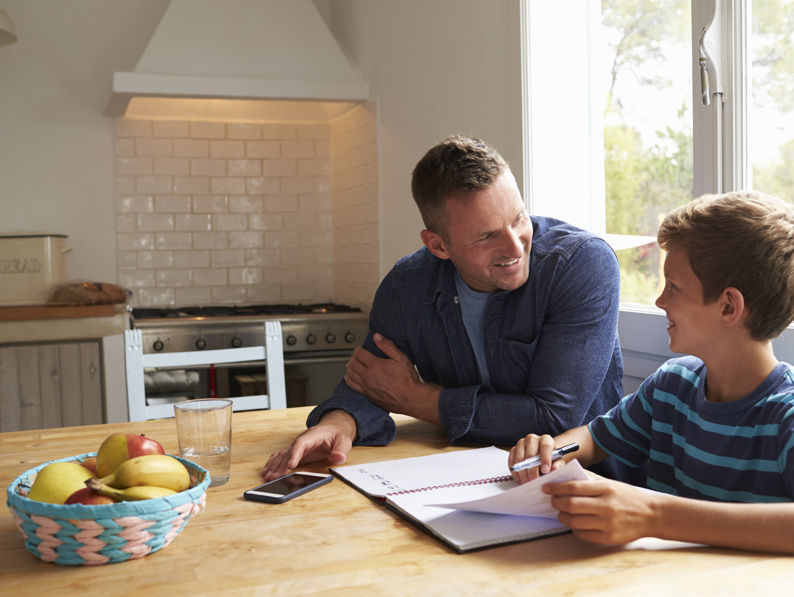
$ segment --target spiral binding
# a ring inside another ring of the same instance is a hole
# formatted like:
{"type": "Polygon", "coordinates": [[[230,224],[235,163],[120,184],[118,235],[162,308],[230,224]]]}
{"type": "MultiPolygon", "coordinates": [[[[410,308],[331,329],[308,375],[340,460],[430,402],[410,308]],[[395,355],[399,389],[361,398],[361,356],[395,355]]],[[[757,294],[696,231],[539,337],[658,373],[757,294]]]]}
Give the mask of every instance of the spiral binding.
{"type": "Polygon", "coordinates": [[[502,476],[458,482],[418,488],[398,491],[387,493],[386,496],[390,496],[417,493],[427,491],[432,491],[441,489],[488,484],[495,483],[504,482],[512,480],[512,476],[508,475],[506,476],[502,476]]]}

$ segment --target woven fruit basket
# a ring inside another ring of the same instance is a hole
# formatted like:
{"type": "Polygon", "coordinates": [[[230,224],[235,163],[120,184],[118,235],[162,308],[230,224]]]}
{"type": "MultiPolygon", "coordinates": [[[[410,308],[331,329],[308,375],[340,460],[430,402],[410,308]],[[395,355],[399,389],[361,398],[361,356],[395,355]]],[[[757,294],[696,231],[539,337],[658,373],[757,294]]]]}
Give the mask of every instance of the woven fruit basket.
{"type": "Polygon", "coordinates": [[[210,479],[208,471],[193,462],[177,457],[189,470],[191,478],[191,488],[167,497],[102,505],[75,504],[67,505],[45,503],[29,499],[27,493],[38,471],[51,462],[82,460],[88,457],[97,456],[95,452],[46,462],[23,473],[10,484],[7,490],[7,505],[25,539],[26,549],[42,560],[62,565],[97,565],[141,558],[165,547],[180,533],[191,517],[204,509],[207,489],[210,479]]]}

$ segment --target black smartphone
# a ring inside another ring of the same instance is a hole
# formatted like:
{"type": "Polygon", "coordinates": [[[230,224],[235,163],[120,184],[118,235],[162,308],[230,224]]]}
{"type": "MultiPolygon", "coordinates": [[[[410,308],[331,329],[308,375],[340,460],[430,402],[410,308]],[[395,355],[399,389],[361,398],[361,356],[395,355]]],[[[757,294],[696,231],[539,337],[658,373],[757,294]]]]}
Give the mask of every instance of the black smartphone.
{"type": "Polygon", "coordinates": [[[244,498],[248,500],[272,503],[283,503],[331,481],[334,476],[330,474],[307,472],[294,472],[245,491],[244,498]]]}

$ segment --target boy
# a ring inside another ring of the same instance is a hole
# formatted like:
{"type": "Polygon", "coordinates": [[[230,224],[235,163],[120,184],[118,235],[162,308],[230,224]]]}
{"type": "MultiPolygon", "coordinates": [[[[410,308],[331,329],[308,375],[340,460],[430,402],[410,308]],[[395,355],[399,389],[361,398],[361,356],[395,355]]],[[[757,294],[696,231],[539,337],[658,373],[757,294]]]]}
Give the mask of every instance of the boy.
{"type": "Polygon", "coordinates": [[[542,465],[512,474],[521,483],[562,465],[562,461],[551,462],[551,450],[576,441],[580,450],[566,456],[589,466],[611,455],[631,466],[647,465],[647,485],[654,493],[611,480],[547,484],[545,490],[560,513],[559,518],[584,540],[615,545],[646,536],[753,550],[794,553],[794,367],[776,360],[771,342],[794,318],[794,210],[786,204],[752,191],[700,198],[668,214],[658,230],[658,244],[667,251],[664,265],[665,287],[655,304],[666,312],[671,350],[692,355],[668,361],[612,410],[589,423],[555,437],[528,435],[510,451],[509,465],[540,453],[542,465]]]}

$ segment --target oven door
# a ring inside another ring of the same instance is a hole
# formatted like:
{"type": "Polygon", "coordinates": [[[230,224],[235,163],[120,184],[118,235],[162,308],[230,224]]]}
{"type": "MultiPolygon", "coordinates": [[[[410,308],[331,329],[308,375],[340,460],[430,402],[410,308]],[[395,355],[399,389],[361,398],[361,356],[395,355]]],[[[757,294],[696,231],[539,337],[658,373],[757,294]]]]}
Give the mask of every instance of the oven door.
{"type": "MultiPolygon", "coordinates": [[[[267,394],[267,378],[264,361],[241,364],[226,364],[211,366],[199,366],[188,369],[147,369],[144,374],[147,405],[175,403],[187,399],[212,397],[229,398],[267,394]]],[[[331,395],[334,388],[344,377],[346,364],[353,350],[297,353],[284,353],[284,360],[287,407],[315,405],[331,395]]]]}

